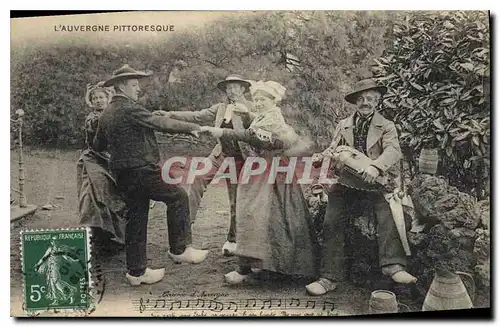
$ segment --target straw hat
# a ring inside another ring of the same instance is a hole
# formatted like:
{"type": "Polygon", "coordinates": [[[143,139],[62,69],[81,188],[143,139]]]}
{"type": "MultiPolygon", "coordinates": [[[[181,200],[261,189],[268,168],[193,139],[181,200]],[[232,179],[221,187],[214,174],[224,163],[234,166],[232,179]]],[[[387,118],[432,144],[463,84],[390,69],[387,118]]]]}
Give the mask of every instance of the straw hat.
{"type": "Polygon", "coordinates": [[[241,85],[248,91],[251,85],[247,80],[243,79],[243,77],[239,75],[230,75],[226,77],[226,79],[218,83],[217,86],[220,90],[225,91],[226,91],[226,88],[227,84],[232,83],[238,83],[241,85]]]}
{"type": "Polygon", "coordinates": [[[375,90],[381,93],[381,95],[385,94],[387,92],[387,88],[384,86],[377,85],[377,84],[374,79],[370,78],[366,79],[364,79],[357,82],[354,88],[354,90],[349,93],[345,95],[345,100],[350,103],[355,104],[358,96],[360,92],[371,90],[375,90]]]}
{"type": "Polygon", "coordinates": [[[147,77],[152,75],[152,73],[139,71],[132,68],[127,64],[126,64],[114,72],[112,77],[106,81],[103,85],[105,87],[110,86],[116,84],[116,82],[125,79],[137,79],[147,77]]]}

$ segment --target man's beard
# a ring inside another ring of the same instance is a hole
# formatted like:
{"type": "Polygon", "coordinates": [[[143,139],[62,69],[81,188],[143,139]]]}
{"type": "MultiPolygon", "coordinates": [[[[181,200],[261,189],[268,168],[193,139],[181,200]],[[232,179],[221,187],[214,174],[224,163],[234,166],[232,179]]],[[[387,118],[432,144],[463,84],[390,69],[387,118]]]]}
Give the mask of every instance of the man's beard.
{"type": "Polygon", "coordinates": [[[228,99],[232,101],[234,101],[238,100],[242,98],[242,95],[238,95],[234,94],[229,96],[228,95],[228,99]]]}

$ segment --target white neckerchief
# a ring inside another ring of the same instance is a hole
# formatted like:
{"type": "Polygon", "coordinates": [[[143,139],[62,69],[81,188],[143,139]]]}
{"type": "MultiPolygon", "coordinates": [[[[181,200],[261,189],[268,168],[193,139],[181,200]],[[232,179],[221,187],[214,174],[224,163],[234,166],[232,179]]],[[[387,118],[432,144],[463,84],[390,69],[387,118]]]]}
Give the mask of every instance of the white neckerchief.
{"type": "MultiPolygon", "coordinates": [[[[226,106],[225,112],[224,113],[223,120],[226,124],[230,122],[233,116],[235,106],[233,101],[229,101],[229,102],[226,106]]],[[[245,99],[236,100],[244,103],[245,99]]]]}
{"type": "Polygon", "coordinates": [[[232,118],[234,110],[234,104],[230,103],[229,102],[226,106],[225,112],[224,115],[223,120],[226,124],[230,122],[232,118]]]}

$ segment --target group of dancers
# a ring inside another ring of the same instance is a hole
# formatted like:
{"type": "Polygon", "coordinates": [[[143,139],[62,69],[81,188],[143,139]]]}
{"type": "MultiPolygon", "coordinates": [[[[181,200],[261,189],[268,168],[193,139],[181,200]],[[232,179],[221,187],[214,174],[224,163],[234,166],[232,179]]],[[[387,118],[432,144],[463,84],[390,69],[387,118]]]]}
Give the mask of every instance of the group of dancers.
{"type": "MultiPolygon", "coordinates": [[[[285,86],[273,81],[249,81],[237,75],[231,75],[216,85],[226,96],[226,100],[200,111],[160,111],[148,110],[138,102],[141,80],[152,75],[124,65],[107,80],[87,89],[86,102],[93,110],[88,116],[85,123],[87,145],[78,162],[78,183],[81,223],[93,228],[95,243],[105,249],[125,248],[127,270],[126,277],[131,285],[152,284],[164,279],[165,269],[148,269],[146,252],[148,215],[151,200],[167,204],[168,256],[176,263],[199,264],[207,258],[208,251],[192,247],[191,227],[207,185],[214,179],[216,171],[199,176],[185,188],[162,180],[159,149],[154,131],[195,135],[210,133],[219,141],[207,159],[218,169],[227,157],[233,158],[238,176],[250,158],[261,157],[269,162],[278,156],[284,166],[291,156],[307,155],[309,147],[284,119],[279,104],[285,95],[285,86]]],[[[291,181],[283,175],[278,174],[274,183],[268,183],[264,177],[247,183],[235,183],[226,178],[230,205],[229,231],[221,253],[238,256],[237,268],[223,276],[227,284],[240,284],[265,270],[287,275],[309,277],[315,281],[305,286],[308,294],[321,295],[333,290],[344,278],[344,236],[345,208],[356,198],[363,197],[373,202],[377,221],[380,264],[383,273],[399,283],[414,283],[417,279],[405,271],[406,257],[394,220],[387,194],[358,191],[337,186],[331,188],[324,225],[324,243],[319,245],[302,188],[294,174],[291,181]]],[[[394,180],[398,178],[398,165],[401,155],[395,126],[375,110],[385,88],[377,85],[373,79],[361,80],[345,99],[357,107],[356,111],[337,125],[331,146],[323,152],[312,155],[317,164],[325,158],[334,158],[335,149],[340,145],[356,148],[372,159],[374,163],[366,168],[363,177],[367,183],[373,183],[378,176],[385,174],[394,180]]]]}

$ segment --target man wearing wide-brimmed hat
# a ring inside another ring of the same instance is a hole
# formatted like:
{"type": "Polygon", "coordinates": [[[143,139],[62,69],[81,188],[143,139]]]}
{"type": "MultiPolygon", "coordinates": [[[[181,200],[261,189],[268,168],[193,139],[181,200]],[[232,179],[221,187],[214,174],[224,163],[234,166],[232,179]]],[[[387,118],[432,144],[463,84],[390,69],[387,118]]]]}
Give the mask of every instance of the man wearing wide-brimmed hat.
{"type": "MultiPolygon", "coordinates": [[[[227,101],[213,105],[209,108],[191,112],[187,111],[177,111],[161,112],[161,114],[167,115],[172,118],[188,122],[218,127],[240,129],[247,128],[251,119],[253,104],[245,98],[245,93],[248,92],[251,84],[240,76],[232,74],[228,76],[217,84],[218,89],[226,93],[227,97],[227,101]]],[[[204,193],[208,185],[213,179],[216,172],[225,158],[232,157],[235,159],[237,174],[239,174],[244,161],[241,151],[241,147],[246,145],[242,142],[224,141],[220,140],[209,156],[209,158],[212,162],[212,171],[195,179],[194,183],[188,186],[188,193],[190,202],[191,222],[195,220],[197,211],[204,193]]],[[[230,180],[226,179],[228,189],[230,204],[230,222],[227,236],[227,240],[223,246],[222,251],[224,255],[232,255],[236,249],[236,193],[237,185],[230,182],[230,180]]]]}
{"type": "Polygon", "coordinates": [[[104,83],[104,86],[114,86],[115,94],[100,119],[94,146],[99,152],[107,148],[111,156],[110,167],[115,173],[118,190],[123,193],[127,206],[125,240],[126,248],[127,278],[131,285],[150,284],[160,281],[164,275],[164,269],[147,269],[147,231],[149,204],[150,199],[166,203],[168,207],[167,212],[168,238],[170,247],[168,254],[174,262],[200,263],[207,257],[207,251],[199,250],[188,246],[191,242],[191,230],[189,222],[189,204],[186,192],[179,186],[165,183],[162,179],[161,174],[159,149],[154,131],[198,134],[200,126],[196,124],[178,121],[170,118],[154,115],[137,102],[140,90],[139,80],[152,74],[136,70],[126,64],[113,73],[112,77],[104,83]]]}
{"type": "MultiPolygon", "coordinates": [[[[344,262],[344,229],[348,206],[363,200],[368,202],[374,209],[377,222],[377,233],[379,252],[379,262],[383,274],[392,278],[396,283],[415,283],[417,279],[405,271],[409,250],[403,246],[403,242],[407,238],[401,238],[392,214],[391,195],[380,192],[371,192],[359,190],[336,184],[329,192],[327,209],[323,226],[324,240],[321,256],[320,277],[317,281],[306,286],[308,293],[314,295],[322,295],[335,289],[338,283],[345,279],[344,262]]],[[[396,129],[394,123],[384,118],[376,109],[382,96],[386,91],[385,87],[377,85],[373,79],[365,79],[359,81],[352,92],[345,95],[345,100],[357,107],[356,111],[347,118],[340,121],[336,127],[330,147],[321,153],[313,156],[313,162],[321,162],[324,157],[335,159],[334,154],[338,146],[346,146],[356,149],[371,159],[373,163],[364,169],[363,178],[366,183],[373,183],[379,175],[387,175],[394,192],[397,192],[400,179],[399,166],[401,152],[396,129]]]]}

